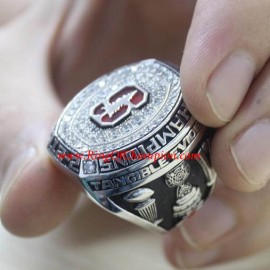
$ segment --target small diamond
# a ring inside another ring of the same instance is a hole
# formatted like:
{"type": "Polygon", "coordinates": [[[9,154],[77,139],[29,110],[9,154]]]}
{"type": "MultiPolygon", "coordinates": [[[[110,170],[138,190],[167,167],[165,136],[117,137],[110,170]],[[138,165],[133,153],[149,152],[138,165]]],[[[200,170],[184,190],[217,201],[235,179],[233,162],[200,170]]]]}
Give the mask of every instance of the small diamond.
{"type": "Polygon", "coordinates": [[[145,130],[144,130],[139,133],[139,137],[141,137],[142,138],[145,134],[145,130]]]}
{"type": "Polygon", "coordinates": [[[88,137],[89,143],[93,144],[97,143],[97,138],[95,137],[88,137]]]}
{"type": "Polygon", "coordinates": [[[106,85],[105,80],[104,82],[103,80],[99,82],[99,87],[104,87],[106,85]]]}
{"type": "Polygon", "coordinates": [[[146,113],[146,116],[149,116],[152,112],[152,108],[149,106],[146,107],[142,109],[144,110],[142,110],[145,115],[146,113]]]}
{"type": "Polygon", "coordinates": [[[157,119],[153,121],[152,126],[154,128],[156,128],[158,126],[159,122],[157,119]]]}
{"type": "Polygon", "coordinates": [[[125,145],[125,141],[124,140],[120,140],[122,141],[119,141],[119,147],[124,146],[125,145]]]}
{"type": "Polygon", "coordinates": [[[85,152],[88,151],[89,147],[87,145],[83,145],[81,149],[84,153],[85,152]]]}
{"type": "Polygon", "coordinates": [[[164,112],[161,112],[159,116],[160,116],[161,119],[165,119],[167,117],[168,113],[166,111],[162,111],[164,112]]]}
{"type": "Polygon", "coordinates": [[[132,121],[131,119],[132,124],[136,125],[140,125],[142,123],[143,119],[141,116],[135,115],[134,117],[133,115],[132,121]]]}
{"type": "Polygon", "coordinates": [[[81,143],[77,143],[75,146],[76,149],[81,149],[82,148],[82,144],[81,143]]]}
{"type": "Polygon", "coordinates": [[[118,144],[112,144],[110,145],[111,149],[115,149],[118,148],[118,144]]]}
{"type": "Polygon", "coordinates": [[[91,174],[96,173],[96,165],[95,161],[89,160],[88,161],[84,161],[83,164],[83,170],[85,174],[91,174]]]}
{"type": "Polygon", "coordinates": [[[130,132],[132,130],[132,126],[130,124],[126,124],[122,126],[121,131],[123,134],[130,132]]]}
{"type": "Polygon", "coordinates": [[[138,66],[134,65],[136,66],[131,66],[131,70],[132,72],[136,72],[138,68],[138,66]]]}
{"type": "Polygon", "coordinates": [[[173,91],[172,94],[172,98],[174,98],[178,96],[178,91],[173,91]]]}
{"type": "Polygon", "coordinates": [[[169,73],[167,79],[168,83],[169,82],[173,79],[173,74],[171,73],[169,73]]]}
{"type": "Polygon", "coordinates": [[[114,91],[117,90],[119,86],[115,84],[116,85],[114,85],[110,88],[114,91]]]}

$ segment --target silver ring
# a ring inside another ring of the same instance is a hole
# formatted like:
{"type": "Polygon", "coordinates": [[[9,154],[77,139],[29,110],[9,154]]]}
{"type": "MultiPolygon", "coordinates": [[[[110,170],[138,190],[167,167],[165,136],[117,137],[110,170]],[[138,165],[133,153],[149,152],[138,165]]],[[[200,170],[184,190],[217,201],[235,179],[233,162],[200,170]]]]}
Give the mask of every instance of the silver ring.
{"type": "Polygon", "coordinates": [[[189,215],[200,208],[211,192],[216,179],[216,175],[210,164],[209,153],[209,140],[212,132],[194,119],[187,109],[182,98],[179,74],[176,68],[171,65],[154,59],[150,59],[122,67],[97,79],[78,93],[66,107],[53,130],[48,146],[49,151],[54,159],[59,164],[77,177],[77,182],[81,183],[89,198],[108,211],[143,227],[160,231],[167,231],[183,221],[189,215]]]}

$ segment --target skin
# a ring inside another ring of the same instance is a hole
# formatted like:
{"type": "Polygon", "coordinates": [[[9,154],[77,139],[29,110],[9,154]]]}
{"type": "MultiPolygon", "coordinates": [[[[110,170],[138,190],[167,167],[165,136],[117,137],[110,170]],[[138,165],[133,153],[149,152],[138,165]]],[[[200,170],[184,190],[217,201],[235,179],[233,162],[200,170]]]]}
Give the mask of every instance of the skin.
{"type": "Polygon", "coordinates": [[[270,246],[270,222],[269,195],[270,158],[266,151],[269,147],[270,125],[270,68],[268,62],[270,51],[269,28],[270,4],[269,0],[253,1],[214,0],[148,1],[123,0],[113,1],[97,0],[17,1],[4,0],[0,9],[0,118],[1,128],[0,132],[1,220],[6,229],[14,234],[22,236],[36,236],[46,233],[61,223],[71,213],[81,190],[50,162],[46,147],[52,125],[57,119],[66,102],[72,98],[76,92],[95,78],[121,65],[151,57],[179,64],[185,102],[195,117],[205,125],[218,128],[213,140],[211,155],[219,180],[211,200],[196,214],[186,221],[181,229],[177,228],[165,235],[164,240],[165,253],[170,262],[177,267],[195,267],[234,260],[260,251],[270,246]]]}

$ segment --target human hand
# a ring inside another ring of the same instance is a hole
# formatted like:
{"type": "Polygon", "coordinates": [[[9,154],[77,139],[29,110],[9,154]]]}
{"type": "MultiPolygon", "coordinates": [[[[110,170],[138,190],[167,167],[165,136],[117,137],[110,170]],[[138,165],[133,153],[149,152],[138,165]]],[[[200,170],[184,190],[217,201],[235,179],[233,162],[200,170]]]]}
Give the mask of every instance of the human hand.
{"type": "Polygon", "coordinates": [[[213,195],[201,210],[185,222],[180,229],[175,229],[165,236],[165,249],[167,256],[172,263],[179,267],[192,267],[230,261],[242,257],[254,254],[270,245],[270,219],[269,196],[270,187],[268,183],[270,176],[270,69],[269,63],[270,47],[270,1],[264,1],[198,0],[185,47],[180,70],[184,99],[193,116],[206,125],[219,128],[214,137],[212,144],[211,159],[218,176],[219,183],[213,195]]]}
{"type": "Polygon", "coordinates": [[[22,5],[16,5],[15,1],[1,2],[1,12],[5,13],[9,9],[8,16],[1,20],[0,35],[0,121],[1,125],[0,136],[0,142],[1,154],[0,158],[1,188],[1,220],[3,224],[10,232],[22,236],[35,236],[46,232],[58,225],[70,212],[74,205],[79,193],[77,188],[60,172],[53,166],[48,157],[46,146],[52,125],[62,109],[62,105],[57,96],[51,78],[51,65],[50,58],[53,42],[63,16],[67,11],[66,1],[39,1],[28,7],[27,1],[22,5]],[[11,19],[14,15],[16,19],[11,19]]]}
{"type": "MultiPolygon", "coordinates": [[[[141,59],[153,57],[179,63],[195,1],[148,1],[143,4],[133,1],[118,1],[113,4],[102,0],[90,1],[61,1],[42,1],[34,4],[25,14],[26,18],[19,18],[3,27],[0,32],[1,88],[1,120],[2,126],[0,135],[2,172],[6,184],[2,192],[1,219],[7,229],[18,235],[36,235],[46,232],[58,224],[70,213],[78,195],[78,190],[49,162],[46,145],[52,124],[57,118],[63,106],[55,94],[65,101],[69,100],[75,92],[94,78],[120,65],[141,59]],[[28,154],[20,159],[15,159],[24,148],[28,154]],[[27,160],[25,170],[23,161],[27,160]]],[[[216,1],[198,0],[195,13],[181,64],[182,87],[186,103],[196,118],[209,126],[220,127],[213,141],[212,156],[220,181],[213,196],[199,212],[187,221],[181,230],[176,229],[165,236],[165,250],[170,261],[176,265],[196,266],[216,261],[227,261],[256,252],[269,245],[270,233],[268,229],[270,221],[266,181],[269,174],[269,154],[267,150],[267,139],[270,135],[268,121],[269,114],[268,73],[267,64],[269,51],[268,38],[269,4],[264,0],[258,4],[251,0],[244,1],[220,0],[216,1]],[[229,146],[246,130],[251,131],[243,136],[244,142],[236,141],[243,159],[241,173],[234,160],[229,146]],[[259,136],[254,142],[251,159],[248,152],[244,152],[248,144],[248,134],[259,136]],[[223,64],[232,52],[230,67],[226,69],[223,64]],[[259,132],[247,128],[257,122],[254,127],[263,130],[259,132]],[[221,66],[220,76],[216,69],[221,66]],[[250,86],[256,75],[256,81],[250,86]],[[210,89],[207,96],[205,89],[210,89]],[[253,193],[243,193],[260,190],[253,193]]]]}
{"type": "MultiPolygon", "coordinates": [[[[26,0],[18,6],[15,0],[2,2],[0,26],[0,80],[1,84],[0,97],[1,110],[0,115],[1,126],[0,141],[2,152],[0,159],[3,186],[1,192],[1,220],[4,226],[14,234],[24,236],[33,236],[42,234],[50,230],[62,222],[64,218],[68,216],[76,201],[79,191],[61,172],[56,169],[50,161],[46,147],[52,127],[63,108],[63,103],[71,99],[77,91],[99,75],[124,64],[150,57],[165,58],[172,61],[176,58],[180,58],[177,48],[183,47],[189,20],[182,23],[182,28],[178,29],[179,13],[174,9],[183,10],[178,4],[169,7],[166,16],[166,22],[160,21],[153,9],[153,1],[143,7],[138,1],[119,1],[114,3],[101,0],[90,1],[86,0],[62,0],[54,1],[42,0],[30,2],[26,0]],[[162,37],[159,29],[167,27],[167,23],[171,19],[172,11],[174,15],[173,28],[162,37]],[[178,39],[174,37],[175,31],[179,32],[178,39]],[[151,29],[142,29],[148,23],[151,29]]],[[[167,2],[161,2],[154,10],[162,14],[167,2]]],[[[183,11],[192,14],[193,4],[187,4],[183,11]]]]}

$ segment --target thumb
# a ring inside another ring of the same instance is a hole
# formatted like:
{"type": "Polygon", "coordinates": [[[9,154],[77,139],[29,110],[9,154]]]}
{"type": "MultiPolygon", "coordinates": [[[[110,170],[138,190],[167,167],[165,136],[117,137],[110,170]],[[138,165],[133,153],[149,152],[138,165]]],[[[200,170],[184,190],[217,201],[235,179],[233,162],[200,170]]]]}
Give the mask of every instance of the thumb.
{"type": "Polygon", "coordinates": [[[52,124],[58,116],[62,108],[61,104],[54,93],[49,74],[49,66],[50,50],[55,36],[71,2],[60,0],[58,1],[37,1],[27,12],[4,28],[0,30],[0,80],[1,84],[0,97],[0,121],[1,125],[0,136],[0,146],[1,150],[0,165],[1,182],[2,186],[1,195],[1,210],[0,214],[3,225],[12,233],[23,236],[31,236],[44,233],[56,226],[69,214],[75,203],[79,192],[53,165],[49,159],[46,148],[52,124]]]}

